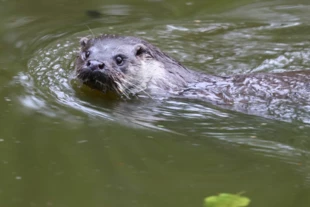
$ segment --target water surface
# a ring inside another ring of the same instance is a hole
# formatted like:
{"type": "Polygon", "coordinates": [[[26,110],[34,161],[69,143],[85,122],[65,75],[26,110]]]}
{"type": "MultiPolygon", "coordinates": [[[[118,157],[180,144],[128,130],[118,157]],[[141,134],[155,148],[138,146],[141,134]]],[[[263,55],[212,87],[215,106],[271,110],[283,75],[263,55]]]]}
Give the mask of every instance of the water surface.
{"type": "Polygon", "coordinates": [[[306,0],[238,1],[219,0],[214,2],[192,1],[95,1],[77,2],[72,0],[43,2],[34,0],[28,1],[7,1],[3,0],[0,9],[0,105],[1,109],[0,118],[0,206],[32,207],[37,206],[155,206],[202,206],[204,197],[223,192],[232,193],[242,192],[252,200],[251,206],[296,207],[310,206],[310,172],[309,163],[310,143],[309,114],[289,110],[290,117],[273,117],[269,118],[240,113],[215,106],[200,100],[176,99],[107,100],[99,93],[81,86],[72,80],[74,58],[79,48],[79,38],[107,33],[138,36],[151,42],[192,69],[218,75],[246,74],[253,72],[279,72],[295,70],[309,70],[310,56],[309,26],[310,4],[306,0]],[[99,11],[91,18],[86,11],[99,11]]]}

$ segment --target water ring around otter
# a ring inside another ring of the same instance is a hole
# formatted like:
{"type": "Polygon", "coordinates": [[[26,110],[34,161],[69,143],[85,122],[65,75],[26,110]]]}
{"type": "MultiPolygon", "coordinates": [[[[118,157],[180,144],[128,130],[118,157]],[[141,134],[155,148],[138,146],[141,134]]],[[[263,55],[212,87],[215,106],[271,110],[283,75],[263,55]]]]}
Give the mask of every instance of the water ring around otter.
{"type": "Polygon", "coordinates": [[[157,47],[142,39],[136,37],[106,34],[93,38],[82,38],[80,41],[81,49],[75,63],[76,78],[84,84],[103,93],[114,93],[124,99],[129,99],[136,96],[143,95],[154,98],[155,97],[166,95],[174,97],[183,97],[200,99],[222,107],[246,113],[265,116],[266,112],[272,110],[276,113],[285,113],[292,110],[296,103],[304,110],[309,110],[310,100],[310,71],[293,71],[281,73],[257,73],[228,76],[218,76],[203,73],[189,69],[162,51],[157,47]]]}

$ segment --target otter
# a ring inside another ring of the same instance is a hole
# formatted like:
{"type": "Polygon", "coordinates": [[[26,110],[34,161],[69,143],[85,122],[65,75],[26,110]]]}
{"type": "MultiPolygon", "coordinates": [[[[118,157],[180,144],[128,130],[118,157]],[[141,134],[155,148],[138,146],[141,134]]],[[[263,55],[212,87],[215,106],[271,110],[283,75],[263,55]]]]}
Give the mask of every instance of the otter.
{"type": "Polygon", "coordinates": [[[152,97],[166,95],[198,98],[212,103],[226,105],[240,105],[238,107],[252,104],[277,107],[281,107],[282,104],[296,104],[310,105],[310,71],[295,71],[279,73],[258,73],[227,76],[219,76],[207,74],[189,69],[162,51],[157,47],[142,39],[136,37],[105,34],[94,38],[83,38],[80,40],[81,50],[75,62],[75,68],[77,79],[91,88],[102,91],[104,93],[112,92],[123,98],[128,99],[135,96],[144,95],[152,97]]]}

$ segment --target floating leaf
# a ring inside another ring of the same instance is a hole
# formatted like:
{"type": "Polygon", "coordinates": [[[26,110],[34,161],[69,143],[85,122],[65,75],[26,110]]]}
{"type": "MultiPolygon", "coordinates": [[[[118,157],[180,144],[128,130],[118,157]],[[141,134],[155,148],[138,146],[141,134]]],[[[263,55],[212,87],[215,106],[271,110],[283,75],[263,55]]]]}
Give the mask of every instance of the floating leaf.
{"type": "Polygon", "coordinates": [[[250,199],[246,197],[234,194],[233,194],[222,193],[217,196],[214,196],[206,197],[204,201],[204,206],[207,207],[246,207],[250,203],[250,199]]]}

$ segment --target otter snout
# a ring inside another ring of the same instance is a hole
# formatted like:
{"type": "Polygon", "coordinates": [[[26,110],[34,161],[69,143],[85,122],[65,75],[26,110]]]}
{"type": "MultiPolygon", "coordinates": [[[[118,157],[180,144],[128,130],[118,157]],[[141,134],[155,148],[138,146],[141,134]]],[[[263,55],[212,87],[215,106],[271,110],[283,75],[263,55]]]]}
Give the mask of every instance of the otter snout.
{"type": "Polygon", "coordinates": [[[93,71],[97,70],[101,70],[105,68],[106,64],[105,64],[102,62],[95,60],[88,60],[86,63],[87,68],[93,71]]]}

